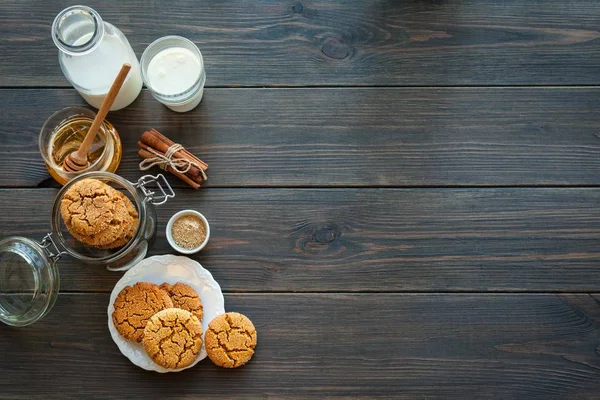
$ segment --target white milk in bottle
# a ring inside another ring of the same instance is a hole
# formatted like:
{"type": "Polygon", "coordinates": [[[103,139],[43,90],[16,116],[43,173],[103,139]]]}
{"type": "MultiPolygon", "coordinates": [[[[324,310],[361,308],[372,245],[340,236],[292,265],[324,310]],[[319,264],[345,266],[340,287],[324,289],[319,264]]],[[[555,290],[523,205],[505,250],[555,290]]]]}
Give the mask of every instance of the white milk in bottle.
{"type": "Polygon", "coordinates": [[[121,31],[112,25],[103,21],[97,11],[85,6],[74,6],[61,11],[54,21],[52,29],[53,40],[59,49],[59,62],[64,75],[85,100],[93,107],[99,108],[112,83],[124,63],[129,63],[132,67],[129,74],[112,106],[110,111],[122,109],[132,103],[140,93],[143,83],[138,60],[129,43],[121,31]]]}

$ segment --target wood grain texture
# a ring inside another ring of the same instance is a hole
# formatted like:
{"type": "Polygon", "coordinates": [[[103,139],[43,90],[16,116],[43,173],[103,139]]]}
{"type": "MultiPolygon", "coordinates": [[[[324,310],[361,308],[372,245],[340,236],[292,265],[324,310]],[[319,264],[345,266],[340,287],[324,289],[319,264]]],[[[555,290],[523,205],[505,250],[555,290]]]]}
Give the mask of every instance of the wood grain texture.
{"type": "Polygon", "coordinates": [[[331,396],[350,398],[447,399],[479,398],[492,399],[596,399],[600,380],[600,338],[598,306],[600,299],[597,295],[571,295],[558,297],[551,295],[302,295],[287,294],[226,295],[226,308],[244,313],[252,319],[258,331],[257,353],[247,365],[237,370],[224,370],[214,366],[206,359],[190,370],[174,374],[160,374],[144,371],[134,366],[122,355],[110,337],[107,327],[108,294],[60,295],[53,312],[33,326],[21,329],[0,326],[0,345],[3,350],[3,361],[0,365],[0,398],[14,399],[63,398],[247,398],[327,398],[331,396]]]}
{"type": "MultiPolygon", "coordinates": [[[[560,0],[527,2],[478,0],[470,2],[371,0],[364,1],[296,0],[277,2],[266,0],[247,2],[182,0],[178,2],[90,0],[85,3],[96,9],[105,20],[117,26],[125,33],[139,58],[148,44],[162,35],[178,34],[193,40],[203,52],[209,86],[327,85],[414,85],[599,84],[600,34],[597,23],[600,18],[600,3],[580,0],[566,2],[560,0]]],[[[69,86],[59,70],[57,50],[51,39],[51,24],[57,12],[73,3],[65,0],[49,2],[29,0],[0,2],[0,86],[69,86]]]]}
{"type": "MultiPolygon", "coordinates": [[[[108,118],[120,131],[125,153],[119,173],[129,179],[140,177],[136,143],[144,130],[154,127],[187,147],[210,165],[206,186],[219,187],[258,186],[458,186],[499,185],[531,186],[544,185],[600,185],[600,88],[346,88],[328,89],[208,89],[200,106],[190,113],[180,114],[168,110],[146,92],[126,110],[110,113],[108,118]]],[[[0,170],[16,172],[0,175],[0,186],[34,187],[48,179],[37,145],[39,131],[46,118],[57,110],[68,106],[85,104],[73,89],[14,90],[0,90],[0,102],[4,105],[0,120],[0,132],[3,142],[0,152],[0,170]]],[[[173,184],[183,187],[178,180],[172,179],[173,184]]]]}
{"type": "MultiPolygon", "coordinates": [[[[187,208],[197,209],[205,215],[211,224],[211,237],[207,247],[194,258],[211,271],[224,290],[240,292],[289,291],[299,292],[359,291],[534,291],[589,292],[599,291],[600,237],[600,189],[482,189],[458,190],[430,189],[412,190],[376,189],[332,190],[208,189],[198,192],[190,190],[177,190],[176,198],[158,209],[159,235],[150,254],[172,253],[164,234],[166,223],[175,212],[187,208]]],[[[23,235],[39,239],[49,230],[53,197],[57,191],[50,189],[0,190],[0,232],[2,236],[23,235]]],[[[108,272],[101,267],[86,266],[66,256],[60,263],[62,289],[66,291],[110,291],[122,274],[108,272]]]]}

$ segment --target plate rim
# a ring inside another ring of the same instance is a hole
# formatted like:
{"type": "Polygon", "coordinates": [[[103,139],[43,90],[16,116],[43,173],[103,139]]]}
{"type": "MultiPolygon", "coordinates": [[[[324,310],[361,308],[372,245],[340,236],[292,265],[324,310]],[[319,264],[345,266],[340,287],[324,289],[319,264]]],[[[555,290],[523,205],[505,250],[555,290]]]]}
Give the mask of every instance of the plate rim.
{"type": "MultiPolygon", "coordinates": [[[[122,355],[126,357],[130,362],[138,367],[148,371],[152,371],[160,373],[179,372],[192,367],[206,357],[206,352],[204,346],[204,339],[202,351],[205,353],[202,357],[199,356],[191,365],[178,369],[167,369],[154,363],[150,364],[151,369],[138,364],[128,355],[124,353],[115,335],[119,335],[112,320],[112,314],[114,310],[114,301],[118,295],[117,291],[117,287],[121,286],[125,287],[143,281],[137,280],[131,276],[138,274],[138,270],[143,269],[148,263],[157,262],[165,266],[176,264],[178,260],[184,259],[188,263],[192,264],[196,273],[199,277],[209,281],[209,286],[213,287],[215,291],[217,303],[217,312],[225,313],[224,298],[220,285],[213,277],[211,272],[202,266],[199,262],[188,257],[178,255],[166,254],[164,255],[155,255],[142,260],[127,271],[123,275],[115,284],[110,294],[108,308],[107,306],[108,328],[111,338],[118,348],[122,355]]],[[[123,340],[130,345],[134,345],[125,339],[123,340]]]]}

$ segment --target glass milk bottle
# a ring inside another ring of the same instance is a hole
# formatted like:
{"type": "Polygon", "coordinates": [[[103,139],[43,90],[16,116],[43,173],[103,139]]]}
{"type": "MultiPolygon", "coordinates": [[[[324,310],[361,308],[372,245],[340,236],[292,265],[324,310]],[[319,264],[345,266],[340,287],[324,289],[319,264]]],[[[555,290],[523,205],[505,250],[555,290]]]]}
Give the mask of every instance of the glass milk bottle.
{"type": "Polygon", "coordinates": [[[103,21],[99,14],[90,7],[77,5],[65,9],[56,16],[52,26],[52,38],[59,50],[59,60],[62,71],[66,78],[86,101],[95,108],[99,108],[113,81],[124,63],[129,63],[132,67],[110,111],[122,109],[132,103],[140,93],[143,84],[138,60],[128,41],[121,31],[109,23],[103,21]]]}

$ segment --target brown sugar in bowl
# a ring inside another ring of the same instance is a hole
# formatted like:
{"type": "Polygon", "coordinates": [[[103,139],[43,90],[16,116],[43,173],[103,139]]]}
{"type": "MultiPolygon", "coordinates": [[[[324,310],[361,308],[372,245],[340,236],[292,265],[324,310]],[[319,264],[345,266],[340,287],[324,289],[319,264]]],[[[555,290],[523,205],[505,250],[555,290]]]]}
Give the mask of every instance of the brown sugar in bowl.
{"type": "Polygon", "coordinates": [[[182,210],[171,217],[166,228],[166,233],[167,239],[172,248],[182,254],[193,254],[203,249],[208,242],[210,235],[210,227],[206,218],[200,213],[194,210],[182,210]]]}

